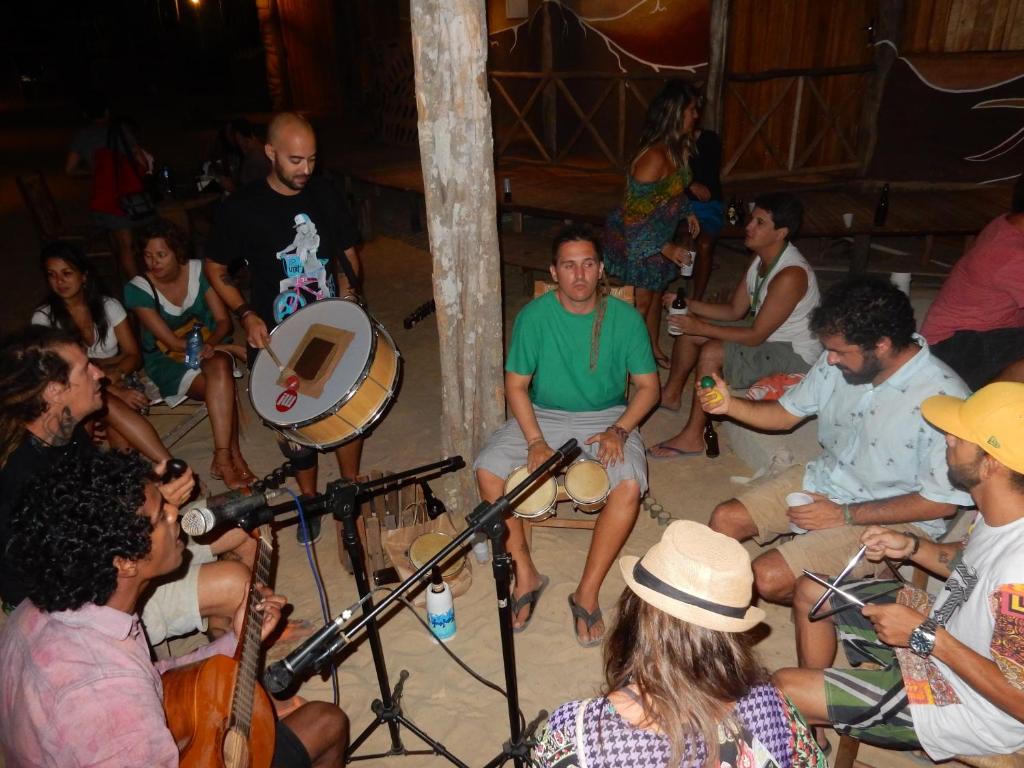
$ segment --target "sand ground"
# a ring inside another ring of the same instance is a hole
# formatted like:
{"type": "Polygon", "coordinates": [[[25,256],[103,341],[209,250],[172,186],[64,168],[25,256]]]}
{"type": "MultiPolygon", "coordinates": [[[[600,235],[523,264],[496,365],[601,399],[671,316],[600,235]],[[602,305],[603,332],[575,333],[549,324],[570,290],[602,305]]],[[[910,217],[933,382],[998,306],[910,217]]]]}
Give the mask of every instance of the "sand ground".
{"type": "MultiPolygon", "coordinates": [[[[372,312],[393,334],[405,360],[405,381],[393,408],[366,443],[362,469],[402,469],[440,459],[438,425],[440,389],[437,338],[430,318],[407,332],[401,328],[401,318],[430,294],[430,262],[421,236],[393,228],[390,235],[381,235],[366,246],[367,292],[372,312]]],[[[411,720],[469,765],[484,764],[509,736],[505,700],[470,677],[442,651],[408,610],[397,610],[382,623],[380,631],[392,685],[401,670],[409,670],[402,710],[411,720]]],[[[515,636],[520,705],[526,720],[571,698],[594,695],[601,687],[603,671],[600,649],[581,649],[574,640],[566,597],[573,591],[589,545],[589,532],[539,529],[534,534],[534,558],[540,570],[552,579],[529,630],[515,636]]],[[[649,501],[660,503],[671,516],[706,522],[716,503],[737,493],[732,477],[746,477],[756,469],[745,466],[723,441],[721,457],[651,462],[649,501]]],[[[446,646],[485,678],[504,686],[494,585],[489,565],[474,564],[472,589],[456,600],[457,636],[446,646]]],[[[380,696],[368,643],[357,641],[339,657],[340,702],[351,716],[355,735],[372,720],[369,703],[380,696]]],[[[279,566],[277,588],[292,600],[295,617],[319,623],[320,613],[308,562],[289,527],[278,534],[279,566]]],[[[795,660],[790,610],[765,604],[768,617],[757,648],[767,669],[791,665],[795,660]]],[[[333,616],[357,599],[353,580],[338,564],[335,532],[328,525],[316,549],[333,616]]],[[[262,474],[281,462],[270,432],[251,417],[242,446],[253,468],[262,474]]],[[[182,441],[174,452],[203,469],[211,448],[208,428],[204,424],[182,441]]],[[[623,552],[640,554],[660,537],[662,529],[644,508],[623,552]]],[[[731,286],[746,262],[743,254],[723,248],[710,290],[731,286]]],[[[683,417],[659,409],[641,429],[648,446],[674,433],[683,417]]],[[[511,320],[525,302],[518,272],[505,268],[506,317],[511,320]]],[[[614,567],[602,587],[601,604],[609,613],[625,583],[614,567]]],[[[331,699],[331,684],[315,677],[299,689],[305,698],[331,699]]],[[[360,755],[389,751],[388,730],[381,727],[360,751],[360,755]]],[[[441,757],[380,758],[379,765],[438,765],[441,757]]],[[[334,460],[321,458],[322,482],[338,477],[334,460]]],[[[903,757],[879,752],[875,765],[899,765],[903,757]]],[[[411,732],[403,730],[403,744],[409,750],[423,747],[411,732]]],[[[544,224],[517,238],[523,243],[543,236],[544,224]]],[[[516,247],[517,235],[505,234],[505,247],[516,247]]],[[[915,298],[926,296],[932,288],[915,288],[915,298]]],[[[760,547],[748,544],[753,557],[760,547]]],[[[870,761],[868,747],[861,756],[870,761]]]]}
{"type": "MultiPolygon", "coordinates": [[[[389,205],[385,194],[375,209],[377,237],[365,246],[366,290],[373,314],[392,332],[405,360],[404,384],[392,409],[366,443],[362,468],[400,470],[440,459],[440,364],[434,321],[430,318],[408,331],[401,328],[402,317],[431,296],[431,264],[424,233],[409,233],[402,204],[389,205]]],[[[404,714],[468,765],[482,765],[498,752],[509,735],[505,699],[471,678],[448,657],[407,609],[390,614],[379,628],[392,685],[402,669],[410,672],[402,702],[404,714]]],[[[520,706],[527,721],[571,698],[596,694],[603,680],[600,649],[580,649],[575,640],[566,598],[574,589],[590,540],[587,532],[538,529],[534,536],[534,560],[551,581],[529,630],[515,636],[520,706]]],[[[81,183],[59,177],[63,154],[75,120],[65,117],[54,123],[48,114],[22,122],[7,115],[8,140],[18,151],[5,166],[0,194],[0,223],[8,273],[1,310],[5,329],[24,318],[43,288],[34,263],[35,243],[13,184],[14,173],[42,166],[71,220],[83,220],[81,183]]],[[[650,466],[651,495],[672,517],[706,521],[716,503],[736,493],[731,477],[751,475],[723,440],[721,457],[657,462],[650,466]]],[[[494,585],[489,565],[474,565],[472,588],[456,601],[457,636],[446,646],[483,677],[503,686],[494,585]]],[[[371,720],[370,702],[380,696],[368,643],[358,638],[339,657],[340,703],[352,719],[353,734],[358,734],[371,720]]],[[[277,535],[278,566],[277,589],[291,599],[295,616],[320,625],[320,609],[308,560],[289,527],[277,535]]],[[[331,617],[355,601],[354,580],[339,565],[335,532],[329,524],[313,549],[326,589],[331,617]]],[[[768,670],[794,663],[795,659],[789,610],[766,604],[767,618],[757,650],[768,670]]],[[[255,418],[244,391],[241,398],[247,416],[242,447],[254,471],[266,473],[281,463],[272,433],[255,418]]],[[[201,424],[174,447],[174,452],[205,474],[213,450],[208,423],[201,424]]],[[[733,286],[747,260],[735,243],[719,248],[711,291],[733,286]]],[[[656,541],[663,530],[643,509],[623,552],[640,554],[656,541]]],[[[641,429],[648,446],[676,432],[683,417],[659,409],[641,429]]],[[[519,272],[506,267],[504,276],[507,328],[524,301],[519,272]]],[[[504,235],[503,249],[533,245],[549,236],[551,223],[534,222],[523,236],[504,235]]],[[[862,748],[862,761],[878,766],[912,765],[913,758],[862,748]]],[[[614,567],[602,589],[601,604],[609,612],[624,584],[614,567]]],[[[380,758],[374,765],[432,766],[444,763],[438,756],[380,758]]],[[[331,683],[315,678],[301,686],[300,695],[310,699],[331,699],[331,683]]],[[[379,728],[359,754],[389,751],[388,730],[379,728]]],[[[842,261],[842,248],[819,255],[821,243],[800,243],[801,249],[821,256],[820,263],[842,261]]],[[[914,300],[928,302],[937,282],[914,281],[914,300]]],[[[334,459],[323,457],[320,487],[339,476],[334,459]]],[[[423,747],[413,733],[402,729],[402,741],[409,750],[423,747]]],[[[155,419],[159,430],[169,429],[178,417],[155,419]]],[[[193,638],[173,644],[179,650],[200,641],[193,638]]],[[[837,273],[821,272],[823,281],[837,273]]]]}

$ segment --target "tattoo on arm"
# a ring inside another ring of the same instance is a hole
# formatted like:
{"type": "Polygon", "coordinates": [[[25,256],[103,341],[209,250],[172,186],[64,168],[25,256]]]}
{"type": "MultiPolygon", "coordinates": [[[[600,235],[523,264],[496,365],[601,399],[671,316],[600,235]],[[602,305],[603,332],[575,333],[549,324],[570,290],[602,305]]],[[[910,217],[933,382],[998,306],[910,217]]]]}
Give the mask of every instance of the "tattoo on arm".
{"type": "Polygon", "coordinates": [[[938,562],[943,564],[947,564],[952,560],[950,553],[944,548],[939,550],[938,557],[938,562]]]}

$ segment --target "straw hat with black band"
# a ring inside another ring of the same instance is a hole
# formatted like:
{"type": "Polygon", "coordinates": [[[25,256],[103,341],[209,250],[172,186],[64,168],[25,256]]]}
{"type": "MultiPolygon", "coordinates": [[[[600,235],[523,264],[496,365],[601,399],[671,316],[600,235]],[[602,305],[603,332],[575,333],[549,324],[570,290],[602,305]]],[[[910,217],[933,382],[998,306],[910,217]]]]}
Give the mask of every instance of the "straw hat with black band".
{"type": "Polygon", "coordinates": [[[734,633],[747,631],[765,619],[764,610],[751,606],[753,578],[749,555],[739,542],[696,522],[680,520],[669,525],[659,542],[650,548],[642,558],[627,556],[620,558],[619,565],[628,587],[644,601],[674,617],[711,630],[734,633]]]}
{"type": "Polygon", "coordinates": [[[922,403],[922,414],[931,423],[943,431],[968,442],[974,443],[998,461],[1015,472],[1024,473],[1024,383],[1010,382],[996,382],[983,387],[965,400],[944,395],[930,397],[922,403]]]}

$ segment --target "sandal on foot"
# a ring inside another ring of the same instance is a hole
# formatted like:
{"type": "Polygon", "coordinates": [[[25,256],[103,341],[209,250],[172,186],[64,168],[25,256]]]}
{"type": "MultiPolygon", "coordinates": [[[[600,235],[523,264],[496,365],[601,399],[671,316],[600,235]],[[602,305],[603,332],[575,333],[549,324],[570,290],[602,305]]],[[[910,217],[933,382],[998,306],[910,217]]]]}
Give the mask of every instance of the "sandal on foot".
{"type": "Polygon", "coordinates": [[[651,448],[647,449],[646,454],[649,460],[655,460],[655,461],[694,457],[704,455],[704,450],[692,451],[685,451],[669,445],[665,442],[661,442],[651,448]],[[668,451],[670,455],[660,455],[654,452],[656,450],[668,451]]]}
{"type": "Polygon", "coordinates": [[[513,633],[519,633],[525,630],[532,621],[536,611],[537,603],[541,595],[549,583],[549,577],[541,575],[540,579],[540,583],[537,588],[520,596],[512,601],[511,610],[512,616],[515,617],[521,609],[529,605],[530,611],[526,619],[522,625],[513,628],[513,633]]]}
{"type": "Polygon", "coordinates": [[[572,615],[572,626],[573,634],[577,642],[581,647],[586,648],[594,647],[599,645],[603,642],[604,633],[599,637],[584,641],[581,640],[577,631],[577,620],[582,620],[586,627],[588,634],[596,622],[603,620],[603,616],[600,607],[596,608],[593,612],[588,612],[580,606],[576,604],[572,592],[568,596],[568,601],[572,615]]]}
{"type": "Polygon", "coordinates": [[[210,468],[210,477],[223,482],[230,490],[238,490],[246,487],[250,484],[240,475],[229,457],[227,461],[217,461],[216,454],[221,452],[215,449],[215,456],[210,468]]]}

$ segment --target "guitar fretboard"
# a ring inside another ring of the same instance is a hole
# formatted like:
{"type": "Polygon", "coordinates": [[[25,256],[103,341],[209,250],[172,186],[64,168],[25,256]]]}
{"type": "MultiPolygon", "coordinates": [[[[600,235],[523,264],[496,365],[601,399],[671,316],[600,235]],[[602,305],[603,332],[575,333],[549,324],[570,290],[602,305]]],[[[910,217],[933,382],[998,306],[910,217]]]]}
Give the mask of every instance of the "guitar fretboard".
{"type": "Polygon", "coordinates": [[[261,658],[261,633],[263,614],[254,608],[263,600],[255,585],[268,584],[273,551],[271,546],[269,529],[261,528],[250,587],[243,630],[236,656],[238,663],[228,728],[235,728],[249,738],[253,711],[253,695],[261,658]]]}

